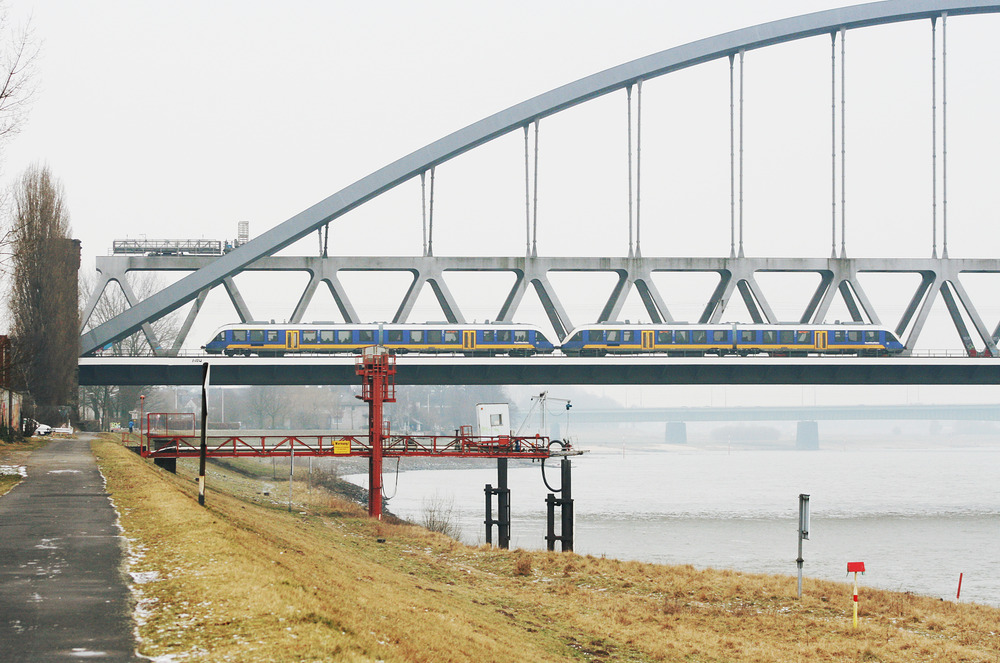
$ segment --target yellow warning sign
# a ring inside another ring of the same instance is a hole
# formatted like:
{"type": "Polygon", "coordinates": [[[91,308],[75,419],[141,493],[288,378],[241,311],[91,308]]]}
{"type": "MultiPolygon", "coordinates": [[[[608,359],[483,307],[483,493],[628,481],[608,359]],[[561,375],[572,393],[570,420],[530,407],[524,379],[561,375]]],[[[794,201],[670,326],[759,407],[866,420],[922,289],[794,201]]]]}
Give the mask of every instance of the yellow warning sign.
{"type": "Polygon", "coordinates": [[[333,439],[334,453],[336,455],[349,455],[351,451],[351,441],[348,439],[333,439]]]}

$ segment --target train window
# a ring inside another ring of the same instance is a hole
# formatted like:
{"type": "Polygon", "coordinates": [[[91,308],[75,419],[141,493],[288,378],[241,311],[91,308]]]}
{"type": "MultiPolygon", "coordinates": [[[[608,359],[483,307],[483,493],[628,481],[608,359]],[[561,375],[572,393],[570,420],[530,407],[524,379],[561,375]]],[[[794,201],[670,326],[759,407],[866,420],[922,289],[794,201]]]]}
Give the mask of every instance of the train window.
{"type": "Polygon", "coordinates": [[[547,343],[548,341],[546,337],[540,332],[536,331],[535,334],[535,339],[536,343],[547,343]]]}
{"type": "Polygon", "coordinates": [[[742,343],[754,343],[755,339],[755,332],[751,330],[741,330],[740,338],[742,343]]]}
{"type": "Polygon", "coordinates": [[[572,336],[569,340],[569,342],[582,342],[584,332],[578,332],[572,336]]]}
{"type": "Polygon", "coordinates": [[[619,342],[619,330],[607,330],[607,343],[615,343],[619,342]]]}
{"type": "Polygon", "coordinates": [[[301,343],[317,343],[317,330],[303,330],[300,335],[301,343]]]}
{"type": "Polygon", "coordinates": [[[690,330],[676,330],[674,334],[675,343],[680,344],[688,344],[690,337],[690,330]]]}
{"type": "Polygon", "coordinates": [[[762,332],[762,344],[767,345],[773,345],[777,343],[777,332],[773,330],[766,330],[762,332]]]}
{"type": "Polygon", "coordinates": [[[512,338],[512,332],[509,330],[501,330],[496,333],[497,342],[502,343],[510,343],[512,338]]]}
{"type": "Polygon", "coordinates": [[[413,330],[409,332],[409,334],[411,343],[422,343],[424,338],[424,330],[413,330]]]}
{"type": "Polygon", "coordinates": [[[889,332],[885,332],[885,338],[887,343],[894,342],[898,343],[899,342],[895,335],[889,332]]]}
{"type": "Polygon", "coordinates": [[[865,342],[878,342],[878,332],[874,331],[864,331],[865,338],[865,342]]]}
{"type": "Polygon", "coordinates": [[[352,332],[349,330],[337,330],[337,343],[348,344],[352,342],[352,332]]]}
{"type": "Polygon", "coordinates": [[[588,343],[599,343],[603,342],[604,338],[603,331],[599,330],[589,330],[585,332],[588,343]]]}
{"type": "Polygon", "coordinates": [[[656,332],[656,339],[657,343],[664,344],[668,344],[672,342],[671,333],[669,330],[660,330],[656,332]]]}
{"type": "Polygon", "coordinates": [[[247,330],[232,330],[232,338],[234,342],[247,342],[248,336],[247,330]]]}
{"type": "Polygon", "coordinates": [[[792,344],[794,341],[794,332],[790,330],[780,330],[779,333],[779,340],[780,344],[792,344]]]}
{"type": "Polygon", "coordinates": [[[812,344],[812,332],[806,331],[797,331],[796,334],[796,344],[812,344]]]}
{"type": "Polygon", "coordinates": [[[713,342],[718,343],[725,343],[727,339],[727,332],[723,330],[716,330],[712,332],[713,342]]]}
{"type": "Polygon", "coordinates": [[[528,342],[528,332],[525,330],[514,330],[514,343],[524,343],[528,342]]]}
{"type": "Polygon", "coordinates": [[[444,331],[443,336],[443,341],[446,343],[457,343],[459,339],[459,331],[444,331]]]}
{"type": "Polygon", "coordinates": [[[214,341],[220,342],[225,341],[225,332],[221,332],[215,337],[214,341]]]}
{"type": "Polygon", "coordinates": [[[850,342],[857,343],[861,342],[862,338],[862,332],[858,331],[848,331],[847,334],[848,339],[850,342]]]}
{"type": "Polygon", "coordinates": [[[264,343],[264,330],[255,330],[249,330],[249,338],[250,342],[259,343],[264,343]]]}
{"type": "Polygon", "coordinates": [[[320,343],[330,344],[334,342],[335,335],[333,330],[320,330],[320,343]]]}
{"type": "Polygon", "coordinates": [[[622,330],[622,343],[633,343],[633,331],[629,330],[622,330]]]}
{"type": "Polygon", "coordinates": [[[364,343],[375,343],[375,334],[374,330],[359,330],[358,333],[359,342],[364,343]]]}
{"type": "Polygon", "coordinates": [[[492,330],[484,330],[483,333],[483,343],[493,343],[495,336],[495,332],[492,330]]]}
{"type": "Polygon", "coordinates": [[[432,344],[437,343],[441,343],[443,334],[441,330],[427,330],[427,342],[432,344]]]}
{"type": "Polygon", "coordinates": [[[834,332],[834,343],[843,343],[846,337],[844,331],[839,330],[834,332]]]}
{"type": "Polygon", "coordinates": [[[388,343],[403,343],[403,330],[387,330],[386,334],[388,343]]]}
{"type": "Polygon", "coordinates": [[[279,332],[276,330],[267,330],[266,336],[267,338],[267,342],[273,343],[278,342],[279,338],[279,332]]]}
{"type": "Polygon", "coordinates": [[[692,344],[705,344],[707,341],[707,334],[706,330],[693,330],[691,336],[692,340],[692,344]]]}

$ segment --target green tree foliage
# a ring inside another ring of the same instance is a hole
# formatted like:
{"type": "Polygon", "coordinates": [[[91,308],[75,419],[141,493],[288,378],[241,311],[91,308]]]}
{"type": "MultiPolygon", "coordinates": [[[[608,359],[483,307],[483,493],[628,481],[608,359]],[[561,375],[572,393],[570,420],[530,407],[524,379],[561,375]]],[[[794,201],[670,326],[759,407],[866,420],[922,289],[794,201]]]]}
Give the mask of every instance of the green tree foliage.
{"type": "Polygon", "coordinates": [[[77,278],[80,262],[80,246],[78,241],[70,239],[69,213],[65,207],[63,187],[53,177],[46,166],[28,167],[14,188],[11,230],[13,254],[9,304],[15,373],[38,406],[44,407],[67,406],[75,403],[78,338],[77,278]]]}

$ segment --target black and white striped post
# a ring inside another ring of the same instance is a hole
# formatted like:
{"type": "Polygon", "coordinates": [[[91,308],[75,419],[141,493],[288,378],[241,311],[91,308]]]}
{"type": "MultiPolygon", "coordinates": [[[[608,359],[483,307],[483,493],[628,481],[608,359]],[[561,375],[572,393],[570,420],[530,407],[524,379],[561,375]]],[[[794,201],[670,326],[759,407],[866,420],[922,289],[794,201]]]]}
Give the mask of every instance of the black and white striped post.
{"type": "Polygon", "coordinates": [[[208,415],[207,398],[207,389],[209,384],[210,366],[209,362],[204,362],[202,374],[201,413],[200,465],[199,466],[198,489],[198,504],[204,506],[205,502],[205,483],[207,456],[207,419],[208,415]]]}

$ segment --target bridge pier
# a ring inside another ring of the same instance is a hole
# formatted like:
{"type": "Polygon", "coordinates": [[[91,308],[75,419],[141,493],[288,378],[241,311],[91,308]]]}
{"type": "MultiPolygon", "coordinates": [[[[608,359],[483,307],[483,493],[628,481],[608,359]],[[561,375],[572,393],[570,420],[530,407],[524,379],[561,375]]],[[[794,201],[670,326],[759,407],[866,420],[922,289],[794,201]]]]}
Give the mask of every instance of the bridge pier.
{"type": "Polygon", "coordinates": [[[796,450],[819,450],[818,421],[799,421],[797,423],[796,450]]]}
{"type": "Polygon", "coordinates": [[[667,444],[687,445],[686,422],[667,422],[665,429],[665,440],[667,444]]]}
{"type": "Polygon", "coordinates": [[[561,486],[559,490],[548,494],[546,498],[547,524],[547,532],[546,539],[548,551],[555,551],[555,541],[561,541],[561,550],[565,552],[573,550],[574,508],[571,489],[571,460],[564,456],[561,460],[561,486]],[[561,521],[561,535],[555,535],[555,510],[556,506],[560,507],[561,521]],[[560,498],[555,496],[554,492],[560,493],[560,498]]]}
{"type": "Polygon", "coordinates": [[[494,489],[490,483],[485,485],[485,521],[486,543],[492,546],[493,540],[492,536],[493,524],[497,525],[498,537],[498,546],[503,549],[508,549],[510,540],[510,492],[507,481],[507,458],[497,458],[498,486],[494,489]],[[492,507],[492,496],[497,495],[497,518],[493,520],[492,507]]]}

